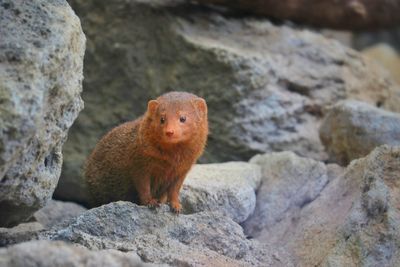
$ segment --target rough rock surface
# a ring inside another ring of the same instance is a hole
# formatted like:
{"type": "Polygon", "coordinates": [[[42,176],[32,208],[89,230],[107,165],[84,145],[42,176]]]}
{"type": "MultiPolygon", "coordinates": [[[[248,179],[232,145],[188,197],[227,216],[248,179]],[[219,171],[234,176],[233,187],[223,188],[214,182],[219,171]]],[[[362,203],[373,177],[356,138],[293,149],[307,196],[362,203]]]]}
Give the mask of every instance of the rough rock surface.
{"type": "Polygon", "coordinates": [[[236,222],[240,223],[247,219],[250,214],[254,211],[256,200],[255,192],[259,186],[261,177],[260,166],[243,162],[229,162],[231,163],[211,164],[207,164],[195,165],[189,173],[184,182],[180,195],[184,213],[193,213],[203,211],[218,211],[225,215],[230,217],[236,222]]]}
{"type": "MultiPolygon", "coordinates": [[[[22,223],[18,225],[11,228],[0,228],[0,247],[2,247],[23,242],[31,240],[36,240],[40,238],[41,233],[45,231],[44,226],[38,222],[29,222],[27,223],[22,223]]],[[[0,261],[1,264],[1,258],[0,261]]]]}
{"type": "Polygon", "coordinates": [[[351,160],[365,156],[376,147],[385,144],[394,146],[400,144],[400,114],[383,110],[359,101],[346,100],[335,105],[330,111],[324,119],[320,128],[320,137],[328,152],[332,160],[343,165],[348,164],[351,160]]]}
{"type": "Polygon", "coordinates": [[[31,218],[31,222],[23,223],[11,228],[0,228],[0,247],[13,244],[20,243],[24,241],[39,239],[42,234],[43,233],[50,229],[54,230],[63,228],[67,226],[86,210],[86,209],[74,203],[72,203],[50,200],[45,207],[34,213],[33,217],[31,218]]]}
{"type": "Polygon", "coordinates": [[[0,0],[0,149],[0,226],[12,226],[30,217],[35,211],[44,206],[51,197],[60,176],[62,161],[61,150],[69,128],[83,107],[81,98],[83,57],[85,46],[85,39],[79,20],[65,0],[46,1],[42,0],[32,1],[14,0],[16,1],[0,0]]]}
{"type": "Polygon", "coordinates": [[[347,0],[283,0],[279,1],[271,0],[238,0],[234,1],[228,0],[197,0],[197,2],[215,4],[230,7],[235,9],[253,14],[261,15],[283,20],[292,20],[304,24],[310,24],[317,27],[353,30],[375,30],[381,28],[393,27],[400,25],[400,18],[398,14],[400,11],[400,2],[391,0],[355,0],[351,1],[347,0]]]}
{"type": "Polygon", "coordinates": [[[81,244],[91,249],[116,249],[124,251],[135,251],[145,262],[164,263],[177,266],[291,266],[287,259],[287,255],[282,254],[278,249],[270,250],[253,241],[247,240],[243,233],[242,228],[228,217],[223,216],[219,213],[203,212],[187,215],[182,214],[178,216],[170,212],[166,204],[155,210],[138,206],[129,202],[115,202],[87,211],[66,228],[50,233],[49,238],[63,240],[81,244]]]}
{"type": "Polygon", "coordinates": [[[69,222],[71,220],[85,212],[86,210],[85,208],[77,204],[70,202],[64,202],[60,201],[50,200],[46,205],[46,206],[39,210],[40,211],[35,212],[33,216],[36,221],[40,223],[46,228],[50,228],[57,224],[67,225],[69,222]]]}
{"type": "MultiPolygon", "coordinates": [[[[342,175],[334,175],[332,179],[319,194],[317,198],[301,208],[289,210],[285,216],[275,225],[267,225],[260,231],[256,228],[259,236],[255,236],[260,242],[280,247],[288,253],[296,266],[396,266],[400,261],[400,227],[398,223],[400,216],[400,200],[399,195],[400,189],[400,147],[381,146],[373,151],[367,157],[353,161],[342,175]]],[[[275,192],[273,188],[270,189],[271,198],[279,199],[278,194],[281,187],[277,186],[275,192]]],[[[281,175],[282,180],[291,180],[295,179],[290,175],[281,175]]],[[[264,161],[265,166],[271,166],[264,161]]],[[[262,185],[268,188],[268,183],[262,185]]],[[[250,220],[248,225],[252,225],[250,220]]]]}
{"type": "Polygon", "coordinates": [[[131,252],[126,253],[115,250],[111,250],[91,251],[82,246],[69,244],[61,241],[32,241],[0,249],[0,266],[17,267],[52,267],[65,266],[78,267],[82,266],[95,267],[120,267],[124,266],[135,267],[143,267],[160,266],[142,262],[136,254],[131,252]]]}
{"type": "Polygon", "coordinates": [[[363,50],[362,54],[378,63],[388,71],[393,79],[400,85],[400,53],[396,51],[396,49],[390,45],[385,43],[380,43],[375,45],[374,45],[363,50]]]}
{"type": "MultiPolygon", "coordinates": [[[[278,152],[269,154],[259,155],[252,158],[250,162],[262,166],[262,180],[260,188],[257,191],[257,203],[253,214],[243,225],[246,234],[255,237],[262,239],[271,236],[270,229],[275,237],[280,238],[276,231],[285,230],[282,226],[282,222],[289,215],[296,214],[306,205],[316,199],[332,177],[326,165],[321,162],[306,158],[299,157],[292,152],[278,152]]],[[[274,240],[269,242],[273,244],[274,240]]]]}
{"type": "Polygon", "coordinates": [[[400,95],[391,94],[398,89],[378,67],[353,50],[344,47],[339,43],[306,30],[299,30],[286,26],[275,26],[266,20],[231,17],[227,14],[179,1],[154,1],[125,0],[107,1],[69,0],[72,6],[79,16],[88,39],[88,47],[85,59],[85,76],[83,97],[86,107],[74,125],[65,148],[64,170],[55,195],[60,199],[85,202],[86,198],[80,171],[85,159],[99,138],[107,131],[121,122],[135,118],[144,112],[148,100],[170,89],[190,91],[205,98],[209,107],[211,134],[203,160],[208,162],[235,160],[247,160],[256,153],[272,151],[293,150],[300,154],[316,158],[324,158],[323,148],[318,137],[318,125],[326,107],[344,98],[354,98],[395,109],[400,95]]]}

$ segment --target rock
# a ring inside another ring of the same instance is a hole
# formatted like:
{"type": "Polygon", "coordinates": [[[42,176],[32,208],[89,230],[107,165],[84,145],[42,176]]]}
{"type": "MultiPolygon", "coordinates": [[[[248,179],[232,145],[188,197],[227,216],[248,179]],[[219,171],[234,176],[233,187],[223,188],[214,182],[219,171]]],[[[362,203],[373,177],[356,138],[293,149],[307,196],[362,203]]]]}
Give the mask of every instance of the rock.
{"type": "MultiPolygon", "coordinates": [[[[310,159],[297,156],[292,152],[279,152],[275,153],[259,155],[252,158],[250,162],[261,166],[262,170],[262,179],[261,186],[257,191],[257,200],[254,212],[247,221],[243,223],[243,227],[247,235],[261,239],[266,238],[270,238],[271,235],[280,239],[284,232],[279,235],[277,230],[287,230],[280,224],[288,217],[298,213],[305,206],[317,198],[332,177],[330,178],[328,169],[323,163],[310,159]],[[270,233],[270,229],[275,232],[270,233]]],[[[275,244],[272,240],[268,243],[275,244]]],[[[279,240],[274,241],[279,242],[279,240]]]]}
{"type": "Polygon", "coordinates": [[[254,210],[256,201],[255,190],[259,187],[261,176],[260,167],[256,165],[243,162],[229,162],[231,163],[213,164],[205,164],[195,165],[189,173],[185,181],[182,189],[180,195],[184,213],[194,213],[202,211],[218,211],[231,218],[238,223],[243,222],[254,210]]]}
{"type": "MultiPolygon", "coordinates": [[[[331,208],[329,216],[333,219],[331,224],[338,228],[321,227],[320,220],[315,221],[312,227],[305,226],[310,230],[305,230],[304,237],[309,249],[313,246],[317,246],[324,234],[315,234],[319,230],[328,231],[333,230],[334,239],[328,240],[327,244],[333,245],[323,262],[322,266],[357,266],[360,262],[364,266],[397,266],[400,261],[399,251],[400,247],[400,228],[397,222],[400,218],[400,202],[398,197],[400,185],[400,147],[393,147],[383,146],[376,149],[365,158],[355,161],[351,163],[342,179],[338,180],[338,184],[331,185],[342,192],[341,199],[336,202],[335,206],[345,208],[338,212],[331,208]],[[340,222],[339,226],[334,224],[340,222]]],[[[336,197],[328,201],[335,203],[336,197]]]]}
{"type": "Polygon", "coordinates": [[[319,33],[323,35],[325,37],[329,39],[334,39],[338,41],[343,45],[347,47],[353,47],[353,42],[355,33],[350,31],[339,30],[325,29],[319,29],[318,32],[319,33]]]}
{"type": "MultiPolygon", "coordinates": [[[[343,174],[331,180],[320,193],[318,197],[299,210],[292,209],[284,218],[272,227],[268,226],[262,230],[261,235],[254,237],[261,242],[274,245],[280,247],[288,253],[293,263],[298,266],[397,266],[400,261],[400,227],[397,222],[400,218],[400,200],[398,196],[400,191],[400,147],[381,146],[377,148],[366,157],[352,162],[343,174]]],[[[271,199],[276,196],[280,189],[278,186],[276,191],[270,190],[271,199]]],[[[281,176],[282,179],[291,179],[290,176],[281,176]]],[[[268,187],[264,180],[263,186],[268,187]]]]}
{"type": "Polygon", "coordinates": [[[326,108],[342,99],[353,98],[380,105],[393,110],[399,109],[400,95],[398,86],[391,82],[380,68],[354,51],[344,47],[339,43],[306,30],[300,30],[285,26],[276,26],[261,18],[239,18],[223,12],[180,1],[142,1],[136,0],[96,1],[70,0],[71,4],[81,18],[84,30],[88,36],[88,47],[85,59],[85,76],[83,97],[86,106],[71,130],[64,152],[65,157],[63,172],[56,193],[58,199],[77,201],[83,203],[88,200],[81,174],[82,164],[101,136],[120,123],[137,117],[145,111],[148,100],[172,89],[189,91],[205,98],[208,104],[211,133],[202,162],[211,162],[237,160],[247,160],[255,154],[273,151],[292,150],[301,155],[321,159],[327,158],[318,136],[318,127],[326,108]]]}
{"type": "Polygon", "coordinates": [[[135,251],[145,262],[164,263],[175,266],[290,266],[286,256],[277,249],[269,250],[255,242],[246,239],[240,226],[227,217],[215,212],[203,212],[187,215],[182,214],[178,216],[170,212],[168,206],[164,205],[155,210],[128,202],[115,202],[93,209],[89,210],[77,218],[75,222],[63,229],[55,231],[48,235],[49,238],[77,243],[81,244],[90,249],[117,249],[123,251],[135,251]]]}
{"type": "Polygon", "coordinates": [[[78,18],[67,3],[61,0],[47,1],[43,0],[27,1],[18,0],[12,1],[0,0],[0,129],[0,226],[12,226],[27,219],[37,210],[44,206],[51,197],[58,181],[61,172],[62,160],[61,150],[69,128],[83,107],[83,103],[80,97],[82,78],[83,57],[85,46],[85,38],[78,18]]]}
{"type": "Polygon", "coordinates": [[[346,100],[335,105],[327,115],[321,125],[320,132],[320,136],[332,160],[341,164],[345,165],[352,160],[358,158],[365,156],[376,147],[384,144],[395,145],[400,145],[400,114],[383,110],[362,102],[350,100],[346,100]]]}
{"type": "Polygon", "coordinates": [[[130,252],[125,253],[117,250],[111,250],[91,251],[82,246],[69,244],[61,241],[32,241],[0,249],[0,262],[2,266],[17,267],[34,267],[39,266],[43,267],[66,266],[76,267],[81,266],[102,266],[117,267],[122,266],[143,267],[160,266],[142,262],[138,256],[134,253],[130,252]]]}
{"type": "MultiPolygon", "coordinates": [[[[40,238],[41,234],[44,230],[44,226],[38,222],[29,222],[27,223],[22,223],[14,227],[10,228],[0,228],[0,247],[2,247],[23,242],[25,241],[36,240],[40,238]]],[[[0,264],[2,260],[0,256],[0,264]]]]}
{"type": "Polygon", "coordinates": [[[32,240],[40,239],[45,232],[51,229],[53,230],[65,228],[81,214],[86,210],[86,209],[74,203],[70,203],[52,200],[50,200],[45,207],[34,213],[33,217],[31,219],[32,222],[22,223],[12,228],[0,228],[0,246],[6,246],[32,240]]]}
{"type": "Polygon", "coordinates": [[[378,63],[388,71],[393,79],[400,85],[400,55],[393,47],[385,43],[381,43],[367,48],[362,51],[362,54],[378,63]]]}
{"type": "Polygon", "coordinates": [[[278,1],[239,0],[235,1],[223,0],[198,0],[196,2],[220,5],[236,9],[236,10],[257,15],[266,16],[282,20],[292,20],[299,23],[306,24],[322,28],[329,28],[353,30],[374,30],[382,28],[388,28],[396,26],[400,24],[400,19],[397,15],[400,10],[400,5],[398,1],[386,0],[358,0],[354,1],[342,0],[288,0],[278,1]]]}
{"type": "Polygon", "coordinates": [[[65,226],[68,225],[68,222],[74,219],[83,213],[86,209],[78,204],[72,203],[53,200],[50,200],[45,207],[36,212],[33,217],[38,222],[42,224],[45,228],[49,229],[56,225],[61,224],[65,226]]]}

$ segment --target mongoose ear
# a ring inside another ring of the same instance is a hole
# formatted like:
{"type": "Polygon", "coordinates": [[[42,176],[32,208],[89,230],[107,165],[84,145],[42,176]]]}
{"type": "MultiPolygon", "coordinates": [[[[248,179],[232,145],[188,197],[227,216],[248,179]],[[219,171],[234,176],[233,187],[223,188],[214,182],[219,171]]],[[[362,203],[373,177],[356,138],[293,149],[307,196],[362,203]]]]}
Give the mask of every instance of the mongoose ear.
{"type": "Polygon", "coordinates": [[[156,110],[159,105],[159,102],[156,100],[150,100],[148,103],[147,109],[150,114],[154,114],[156,110]]]}
{"type": "Polygon", "coordinates": [[[207,105],[205,100],[201,98],[198,98],[194,100],[194,104],[197,110],[201,112],[200,113],[204,116],[207,116],[207,105]]]}

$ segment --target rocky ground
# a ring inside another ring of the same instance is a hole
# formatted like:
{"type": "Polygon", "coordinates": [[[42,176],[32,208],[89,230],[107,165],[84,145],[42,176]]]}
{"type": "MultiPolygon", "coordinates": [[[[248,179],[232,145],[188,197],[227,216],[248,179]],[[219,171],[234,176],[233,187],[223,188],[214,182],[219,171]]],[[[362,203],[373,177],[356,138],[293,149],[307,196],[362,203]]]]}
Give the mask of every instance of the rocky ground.
{"type": "Polygon", "coordinates": [[[154,210],[128,202],[118,202],[87,210],[72,204],[54,201],[34,215],[35,222],[25,223],[10,229],[3,228],[0,232],[1,245],[7,247],[0,249],[0,259],[14,266],[27,266],[25,257],[33,258],[36,263],[56,264],[58,254],[61,263],[65,262],[77,267],[82,260],[106,266],[110,260],[117,266],[134,266],[147,262],[172,266],[396,266],[400,261],[400,231],[398,222],[400,218],[400,147],[386,146],[378,147],[365,157],[352,161],[346,169],[335,164],[327,164],[296,155],[292,152],[278,152],[255,156],[249,163],[239,162],[197,165],[189,175],[185,183],[182,195],[184,210],[180,215],[173,215],[166,204],[154,210]],[[64,214],[63,218],[56,214],[64,214]],[[198,180],[201,175],[203,181],[198,180]]]}
{"type": "Polygon", "coordinates": [[[400,87],[377,65],[359,53],[319,34],[288,24],[274,24],[264,18],[239,16],[224,9],[200,6],[192,1],[168,0],[69,1],[83,24],[64,0],[0,1],[0,197],[0,266],[331,266],[400,266],[400,87]],[[85,187],[79,172],[84,159],[98,137],[114,125],[140,114],[149,98],[168,90],[168,86],[178,89],[186,88],[208,99],[211,128],[210,142],[204,160],[225,162],[195,165],[187,176],[180,194],[183,210],[178,216],[166,205],[153,209],[128,202],[117,202],[90,209],[77,204],[86,202],[85,187]],[[83,98],[86,108],[70,128],[83,106],[81,97],[83,73],[83,98]],[[50,199],[58,183],[55,196],[73,203],[50,199]],[[85,37],[86,33],[87,45],[84,70],[85,37]],[[59,184],[63,155],[65,160],[59,184]],[[61,153],[68,133],[69,138],[61,153]]]}

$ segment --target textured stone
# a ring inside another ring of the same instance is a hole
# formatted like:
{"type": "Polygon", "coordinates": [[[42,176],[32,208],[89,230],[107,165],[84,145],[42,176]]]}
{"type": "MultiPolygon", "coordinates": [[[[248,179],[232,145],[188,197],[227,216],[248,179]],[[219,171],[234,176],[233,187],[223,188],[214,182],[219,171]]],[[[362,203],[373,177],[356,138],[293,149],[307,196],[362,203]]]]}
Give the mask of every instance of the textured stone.
{"type": "MultiPolygon", "coordinates": [[[[256,236],[260,239],[274,237],[280,239],[286,229],[282,227],[282,223],[286,218],[298,213],[303,207],[317,198],[319,194],[328,183],[330,179],[327,167],[323,163],[310,159],[297,156],[292,152],[279,152],[275,153],[259,155],[252,158],[250,162],[261,166],[262,170],[262,181],[261,186],[257,191],[257,200],[256,207],[253,214],[243,225],[246,234],[250,236],[256,236]],[[283,231],[279,235],[278,231],[283,231]]],[[[269,243],[273,244],[272,239],[269,243]]],[[[274,241],[279,242],[279,240],[274,241]]]]}
{"type": "MultiPolygon", "coordinates": [[[[0,247],[2,247],[27,241],[39,239],[40,235],[44,230],[44,226],[38,222],[29,222],[27,223],[22,223],[14,227],[10,228],[0,228],[0,247]]],[[[0,261],[1,264],[1,258],[0,261]]]]}
{"type": "Polygon", "coordinates": [[[83,213],[86,209],[74,203],[70,203],[52,200],[50,200],[45,207],[34,213],[33,217],[31,218],[31,222],[23,223],[11,228],[0,228],[0,247],[32,240],[40,239],[43,233],[50,229],[54,230],[63,228],[67,226],[78,216],[83,213]]]}
{"type": "Polygon", "coordinates": [[[42,224],[46,228],[50,228],[54,226],[59,224],[63,225],[67,225],[69,221],[73,219],[83,213],[86,209],[79,205],[74,203],[50,200],[45,207],[34,213],[34,219],[38,222],[42,224]]]}
{"type": "Polygon", "coordinates": [[[384,43],[380,43],[367,48],[362,51],[362,54],[378,63],[388,71],[393,79],[400,85],[400,57],[399,53],[393,47],[389,45],[384,43]]]}
{"type": "Polygon", "coordinates": [[[259,187],[261,176],[260,168],[258,165],[241,162],[229,162],[231,163],[213,164],[205,164],[195,165],[189,173],[184,183],[180,196],[183,207],[185,213],[193,213],[203,211],[218,211],[225,215],[231,217],[235,222],[242,223],[254,210],[256,201],[255,190],[259,187]]]}
{"type": "Polygon", "coordinates": [[[170,212],[168,206],[163,205],[156,210],[138,206],[129,202],[115,202],[88,211],[77,218],[75,222],[63,229],[56,231],[47,236],[53,239],[59,239],[81,244],[91,249],[116,249],[124,251],[135,251],[145,262],[162,263],[184,266],[291,266],[286,256],[277,249],[268,249],[253,241],[247,240],[243,233],[242,228],[228,217],[223,216],[219,213],[203,212],[187,215],[182,214],[178,216],[170,212]]]}
{"type": "Polygon", "coordinates": [[[83,57],[85,46],[85,38],[78,19],[66,1],[60,0],[47,1],[43,0],[28,1],[18,0],[12,1],[0,0],[0,149],[0,226],[12,226],[30,217],[35,211],[44,206],[51,197],[56,186],[61,172],[62,160],[61,148],[67,137],[67,132],[83,106],[81,98],[83,57]]]}
{"type": "MultiPolygon", "coordinates": [[[[399,197],[400,187],[400,147],[381,146],[370,153],[367,157],[353,161],[341,175],[339,167],[332,165],[327,166],[329,176],[334,176],[315,199],[299,209],[289,207],[282,219],[274,224],[263,224],[266,226],[254,237],[259,241],[268,245],[272,244],[286,251],[295,266],[397,266],[400,261],[400,231],[398,221],[400,217],[400,201],[399,197]]],[[[274,198],[279,192],[280,186],[269,190],[270,197],[274,198]]],[[[281,180],[294,179],[289,176],[281,176],[281,180]]],[[[268,187],[268,182],[263,179],[263,186],[268,187]]],[[[261,191],[258,196],[262,199],[269,196],[260,196],[261,191]]],[[[274,187],[273,183],[269,186],[274,187]]]]}
{"type": "Polygon", "coordinates": [[[56,195],[60,199],[86,202],[86,196],[80,172],[83,162],[99,138],[114,126],[143,114],[148,100],[172,89],[189,91],[205,98],[208,104],[211,133],[203,160],[210,162],[234,160],[247,160],[257,153],[273,151],[293,150],[301,155],[317,158],[325,157],[318,135],[319,122],[327,107],[342,99],[351,98],[360,99],[373,104],[378,103],[393,109],[399,108],[400,95],[395,94],[398,89],[379,68],[356,52],[310,31],[296,29],[286,26],[276,26],[261,18],[238,18],[222,12],[179,1],[154,1],[124,0],[106,1],[70,0],[71,4],[81,19],[85,32],[88,36],[88,47],[85,59],[85,75],[83,96],[86,106],[74,125],[65,148],[64,169],[56,195]]]}
{"type": "Polygon", "coordinates": [[[383,110],[363,102],[347,100],[337,104],[332,108],[323,121],[320,128],[320,137],[328,152],[332,160],[344,165],[350,162],[351,160],[365,156],[376,147],[384,144],[393,145],[400,145],[400,114],[383,110]]]}
{"type": "Polygon", "coordinates": [[[130,252],[125,253],[117,250],[111,250],[91,251],[82,246],[69,244],[61,241],[32,241],[0,249],[0,266],[17,267],[34,267],[38,266],[45,267],[69,266],[74,267],[86,266],[91,267],[121,267],[125,266],[136,267],[142,267],[161,266],[142,262],[138,256],[134,253],[130,252]]]}

